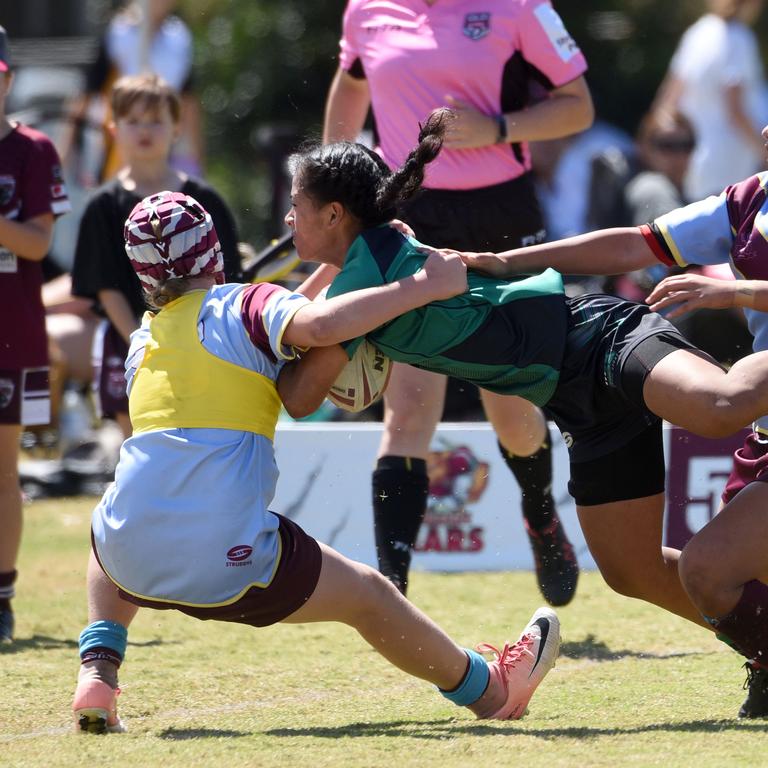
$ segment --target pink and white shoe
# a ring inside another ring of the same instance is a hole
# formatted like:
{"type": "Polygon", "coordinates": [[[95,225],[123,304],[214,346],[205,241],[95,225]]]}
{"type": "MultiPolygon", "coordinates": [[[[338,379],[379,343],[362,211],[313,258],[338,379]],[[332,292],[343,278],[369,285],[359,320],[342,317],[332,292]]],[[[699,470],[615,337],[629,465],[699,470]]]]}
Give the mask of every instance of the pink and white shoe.
{"type": "Polygon", "coordinates": [[[558,617],[552,609],[543,606],[536,611],[516,643],[512,645],[505,644],[501,651],[488,644],[477,645],[477,651],[481,653],[491,652],[496,657],[489,663],[490,675],[502,685],[507,694],[506,702],[498,711],[491,715],[491,719],[520,719],[526,712],[526,707],[536,689],[548,672],[554,667],[560,645],[560,629],[558,617]]]}
{"type": "Polygon", "coordinates": [[[84,733],[121,733],[127,730],[117,714],[116,701],[120,692],[119,688],[114,689],[103,681],[91,679],[82,681],[78,684],[72,706],[76,731],[84,733]]]}

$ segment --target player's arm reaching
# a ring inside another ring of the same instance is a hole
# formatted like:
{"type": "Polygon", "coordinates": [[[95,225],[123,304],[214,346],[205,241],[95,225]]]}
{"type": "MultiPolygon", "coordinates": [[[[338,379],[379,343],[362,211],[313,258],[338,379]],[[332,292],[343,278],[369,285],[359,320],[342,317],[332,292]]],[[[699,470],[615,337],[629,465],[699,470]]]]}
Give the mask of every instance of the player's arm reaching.
{"type": "Polygon", "coordinates": [[[754,280],[725,280],[692,273],[664,278],[651,292],[646,300],[652,310],[657,311],[669,309],[665,316],[669,318],[678,317],[688,312],[704,308],[715,309],[746,308],[764,312],[768,311],[768,281],[754,280]]]}
{"type": "Polygon", "coordinates": [[[278,392],[288,413],[295,418],[305,416],[317,409],[348,360],[347,354],[338,342],[364,335],[368,332],[404,313],[430,302],[454,296],[466,290],[466,269],[457,254],[442,254],[435,252],[428,257],[420,271],[410,277],[386,285],[354,291],[323,301],[308,303],[297,310],[283,334],[284,343],[301,347],[316,347],[301,355],[300,359],[282,368],[277,384],[278,392]]]}
{"type": "Polygon", "coordinates": [[[457,254],[434,252],[428,257],[421,270],[409,277],[384,285],[351,292],[328,300],[309,303],[297,310],[283,336],[284,343],[299,347],[326,346],[361,336],[402,314],[430,302],[458,295],[467,289],[466,268],[457,254]]]}
{"type": "Polygon", "coordinates": [[[622,274],[657,264],[658,260],[641,229],[637,227],[626,227],[601,230],[556,241],[499,253],[484,253],[462,252],[461,257],[469,268],[499,277],[509,277],[521,274],[535,274],[549,267],[553,268],[564,274],[582,274],[595,275],[622,274]]]}

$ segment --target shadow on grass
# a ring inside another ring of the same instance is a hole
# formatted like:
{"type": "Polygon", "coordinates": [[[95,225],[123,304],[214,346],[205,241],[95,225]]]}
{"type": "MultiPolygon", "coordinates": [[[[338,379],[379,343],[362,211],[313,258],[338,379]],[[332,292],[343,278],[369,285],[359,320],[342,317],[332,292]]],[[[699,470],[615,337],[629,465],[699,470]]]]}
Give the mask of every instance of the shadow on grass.
{"type": "Polygon", "coordinates": [[[250,732],[221,729],[191,728],[187,729],[169,728],[163,731],[159,734],[159,738],[175,741],[180,741],[203,738],[231,738],[253,736],[250,732]]]}
{"type": "Polygon", "coordinates": [[[727,731],[765,733],[765,723],[739,720],[705,720],[674,723],[653,723],[630,728],[568,727],[538,728],[510,725],[508,731],[500,730],[499,726],[482,723],[466,725],[450,719],[420,722],[410,721],[399,721],[375,723],[352,723],[346,726],[306,728],[283,728],[264,731],[265,735],[280,737],[306,737],[335,739],[340,738],[383,737],[441,740],[461,735],[480,736],[532,736],[545,739],[566,738],[586,740],[607,736],[631,735],[658,732],[681,733],[717,733],[727,731]]]}
{"type": "Polygon", "coordinates": [[[11,643],[4,644],[0,645],[0,655],[20,653],[31,650],[46,650],[68,648],[78,648],[78,643],[77,639],[64,639],[41,635],[32,635],[34,636],[23,638],[17,638],[11,643]]]}
{"type": "MultiPolygon", "coordinates": [[[[9,654],[15,654],[33,650],[37,651],[67,648],[68,649],[74,649],[78,648],[78,640],[74,638],[70,639],[57,638],[44,635],[34,635],[30,637],[15,638],[13,642],[0,644],[0,655],[9,654]]],[[[155,639],[144,642],[129,642],[128,646],[137,647],[151,647],[165,645],[169,643],[160,639],[155,639]]]]}
{"type": "Polygon", "coordinates": [[[614,650],[608,647],[604,642],[596,640],[595,636],[590,634],[584,640],[576,642],[562,642],[560,649],[560,655],[570,659],[586,659],[596,661],[614,661],[626,658],[635,658],[662,659],[706,655],[710,652],[681,652],[659,653],[633,651],[625,649],[621,650],[614,650]]]}

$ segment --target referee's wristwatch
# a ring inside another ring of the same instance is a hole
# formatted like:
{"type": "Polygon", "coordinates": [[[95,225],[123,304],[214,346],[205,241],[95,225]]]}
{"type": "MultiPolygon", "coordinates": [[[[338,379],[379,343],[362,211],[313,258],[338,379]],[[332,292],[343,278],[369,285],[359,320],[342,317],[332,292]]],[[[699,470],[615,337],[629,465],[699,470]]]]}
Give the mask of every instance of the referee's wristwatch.
{"type": "Polygon", "coordinates": [[[495,118],[497,125],[497,137],[495,143],[498,144],[508,142],[508,132],[506,118],[504,113],[499,113],[495,118]]]}

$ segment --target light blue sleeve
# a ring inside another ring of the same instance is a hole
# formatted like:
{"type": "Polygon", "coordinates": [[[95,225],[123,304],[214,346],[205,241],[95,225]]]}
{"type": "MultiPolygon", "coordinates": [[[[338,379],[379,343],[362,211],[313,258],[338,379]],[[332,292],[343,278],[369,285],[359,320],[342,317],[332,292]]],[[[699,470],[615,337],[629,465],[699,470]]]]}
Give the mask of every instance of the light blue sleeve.
{"type": "Polygon", "coordinates": [[[209,291],[198,319],[198,324],[201,341],[206,349],[216,356],[240,366],[248,368],[274,379],[285,361],[293,359],[296,355],[294,348],[282,344],[282,337],[286,327],[297,310],[309,302],[304,295],[283,290],[276,290],[268,296],[259,310],[265,336],[263,345],[256,345],[245,328],[241,314],[243,289],[247,286],[239,284],[228,284],[214,287],[209,291]],[[267,352],[267,339],[270,348],[267,352]]]}
{"type": "Polygon", "coordinates": [[[131,333],[130,340],[130,344],[124,365],[125,367],[126,392],[129,396],[135,375],[143,360],[146,342],[150,336],[149,327],[150,316],[149,313],[145,313],[140,327],[131,333]]]}
{"type": "Polygon", "coordinates": [[[729,262],[734,236],[729,217],[725,192],[674,210],[655,219],[653,223],[669,248],[677,264],[682,267],[689,265],[711,265],[729,262]]]}

